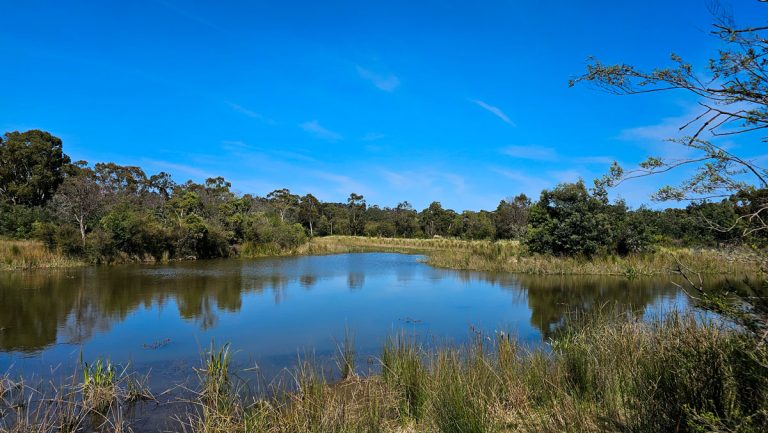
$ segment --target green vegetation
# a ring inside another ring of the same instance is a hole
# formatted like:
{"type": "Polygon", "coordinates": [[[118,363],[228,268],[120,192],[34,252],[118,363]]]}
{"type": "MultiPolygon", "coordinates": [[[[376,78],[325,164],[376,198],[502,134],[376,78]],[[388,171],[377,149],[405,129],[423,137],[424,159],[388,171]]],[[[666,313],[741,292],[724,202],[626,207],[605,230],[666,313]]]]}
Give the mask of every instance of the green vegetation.
{"type": "Polygon", "coordinates": [[[71,258],[54,249],[46,247],[42,242],[35,240],[4,240],[0,239],[0,270],[16,270],[71,267],[83,264],[76,259],[71,258]]]}
{"type": "MultiPolygon", "coordinates": [[[[700,155],[672,162],[653,156],[631,172],[616,165],[590,189],[581,181],[544,190],[536,203],[522,195],[501,202],[495,211],[452,211],[435,202],[419,213],[406,201],[393,208],[370,207],[363,196],[352,192],[345,203],[322,203],[310,194],[300,197],[283,188],[263,196],[235,195],[222,177],[177,184],[165,172],[148,176],[139,168],[106,163],[73,162],[63,153],[61,140],[43,131],[9,132],[0,141],[0,235],[18,239],[38,238],[50,251],[41,252],[39,243],[5,241],[0,253],[7,268],[29,268],[63,255],[97,263],[137,260],[159,261],[176,259],[379,250],[426,252],[433,265],[456,268],[556,274],[579,273],[638,275],[673,271],[682,275],[697,307],[718,314],[708,319],[690,311],[646,321],[625,313],[600,311],[593,316],[577,317],[551,331],[548,350],[527,350],[508,334],[477,335],[467,347],[431,348],[401,334],[384,344],[378,363],[380,373],[362,379],[355,374],[355,353],[348,335],[339,348],[340,382],[328,382],[321,367],[303,361],[288,382],[276,381],[266,393],[254,393],[235,379],[229,346],[211,348],[199,373],[201,381],[190,411],[179,416],[180,430],[192,432],[528,432],[594,431],[759,432],[768,431],[768,281],[745,282],[746,289],[705,291],[700,276],[705,273],[759,271],[764,257],[742,260],[735,251],[763,251],[768,227],[762,215],[768,207],[768,171],[718,145],[702,139],[705,130],[717,135],[745,133],[768,128],[765,27],[738,29],[724,16],[714,28],[723,45],[708,65],[710,77],[697,77],[695,68],[673,55],[674,66],[645,72],[625,64],[605,65],[595,60],[576,82],[586,81],[621,95],[683,89],[699,98],[704,112],[685,125],[694,132],[677,140],[700,155]],[[655,174],[694,163],[695,174],[679,186],[660,189],[657,199],[695,200],[684,209],[628,209],[624,202],[609,203],[605,189],[631,178],[655,174]]],[[[105,361],[84,364],[82,381],[53,391],[53,396],[5,376],[0,379],[0,432],[129,430],[125,408],[147,393],[105,361]]]]}
{"type": "Polygon", "coordinates": [[[758,273],[763,258],[748,248],[726,249],[659,247],[644,252],[624,255],[614,253],[595,256],[556,256],[549,254],[531,253],[525,244],[518,241],[471,241],[456,239],[413,239],[345,236],[329,236],[314,239],[304,248],[297,250],[296,254],[323,254],[380,251],[388,252],[425,254],[427,263],[433,266],[454,269],[546,275],[614,275],[631,277],[679,273],[680,262],[702,274],[720,274],[741,275],[758,273]]]}
{"type": "MultiPolygon", "coordinates": [[[[339,382],[328,381],[321,366],[304,361],[284,380],[273,381],[266,392],[256,392],[240,379],[227,346],[210,348],[199,371],[201,380],[189,407],[167,402],[176,410],[176,430],[191,432],[535,432],[671,431],[686,432],[714,431],[761,432],[768,428],[768,353],[751,332],[720,322],[702,320],[691,313],[673,314],[647,322],[618,311],[604,309],[592,315],[574,316],[551,338],[548,350],[528,350],[509,334],[477,335],[466,346],[437,348],[423,345],[407,335],[394,336],[385,344],[377,363],[380,373],[363,378],[350,373],[339,382]]],[[[95,406],[82,404],[81,395],[67,397],[66,389],[31,406],[11,404],[32,390],[13,381],[7,374],[0,383],[0,408],[16,415],[0,417],[0,431],[56,431],[63,416],[74,428],[68,431],[87,431],[95,406]],[[74,409],[58,411],[68,397],[74,409]]],[[[119,431],[111,425],[130,428],[131,420],[112,408],[99,420],[104,431],[119,431]]],[[[125,387],[111,375],[102,381],[116,391],[112,407],[128,405],[125,387]]],[[[74,384],[71,389],[88,389],[84,384],[74,384]]]]}
{"type": "MultiPolygon", "coordinates": [[[[162,261],[236,256],[253,257],[321,252],[328,244],[308,244],[308,240],[331,236],[365,236],[374,238],[475,240],[496,241],[493,248],[503,252],[509,240],[526,245],[516,265],[499,260],[500,254],[484,257],[495,264],[483,264],[477,269],[500,269],[528,272],[569,272],[573,265],[556,266],[558,271],[542,271],[541,263],[558,260],[535,257],[530,254],[565,257],[586,257],[618,264],[610,267],[609,273],[621,273],[630,268],[646,272],[633,264],[632,255],[640,255],[661,247],[762,248],[766,231],[752,230],[745,237],[738,231],[749,230],[753,220],[742,218],[760,206],[764,190],[744,191],[716,203],[699,202],[682,209],[652,210],[644,208],[630,210],[623,202],[609,203],[604,189],[599,185],[589,190],[582,181],[545,190],[535,203],[523,194],[501,201],[495,211],[452,211],[435,202],[419,212],[405,201],[392,208],[369,205],[362,195],[351,193],[346,203],[321,202],[312,195],[298,196],[283,188],[261,196],[233,194],[230,183],[220,177],[207,179],[204,183],[176,183],[166,172],[147,176],[141,168],[107,163],[70,162],[59,139],[41,131],[9,132],[0,141],[0,158],[11,163],[27,159],[34,162],[25,173],[10,170],[0,173],[0,235],[10,239],[39,240],[49,249],[52,260],[35,260],[42,255],[37,244],[13,243],[0,249],[0,263],[8,269],[65,266],[81,262],[106,263],[133,261],[162,261]],[[732,230],[712,230],[732,225],[732,230]]],[[[472,256],[448,260],[444,254],[432,262],[463,269],[478,261],[475,249],[472,256]]],[[[601,271],[604,265],[592,266],[588,273],[601,271]]],[[[372,241],[365,248],[374,248],[372,241]]]]}

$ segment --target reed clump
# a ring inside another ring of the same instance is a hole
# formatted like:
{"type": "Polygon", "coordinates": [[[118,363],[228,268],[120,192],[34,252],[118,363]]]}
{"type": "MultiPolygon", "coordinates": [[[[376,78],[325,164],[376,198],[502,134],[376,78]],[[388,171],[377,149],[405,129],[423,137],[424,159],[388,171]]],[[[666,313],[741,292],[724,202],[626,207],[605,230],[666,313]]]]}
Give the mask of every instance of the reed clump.
{"type": "Polygon", "coordinates": [[[0,377],[0,433],[59,433],[98,432],[119,433],[133,431],[131,427],[131,414],[137,403],[155,399],[148,387],[148,376],[142,377],[128,372],[126,368],[120,370],[113,364],[106,360],[98,359],[90,363],[80,362],[80,372],[63,379],[59,382],[45,382],[22,378],[14,379],[8,371],[0,377]]]}
{"type": "Polygon", "coordinates": [[[81,266],[83,263],[78,260],[68,257],[60,251],[52,250],[45,246],[42,242],[33,240],[6,240],[0,239],[0,270],[22,270],[58,268],[81,266]]]}
{"type": "Polygon", "coordinates": [[[118,374],[114,365],[108,360],[98,359],[92,363],[84,363],[82,370],[83,375],[82,390],[84,403],[91,407],[96,411],[104,413],[116,401],[118,394],[117,382],[118,378],[118,374]]]}

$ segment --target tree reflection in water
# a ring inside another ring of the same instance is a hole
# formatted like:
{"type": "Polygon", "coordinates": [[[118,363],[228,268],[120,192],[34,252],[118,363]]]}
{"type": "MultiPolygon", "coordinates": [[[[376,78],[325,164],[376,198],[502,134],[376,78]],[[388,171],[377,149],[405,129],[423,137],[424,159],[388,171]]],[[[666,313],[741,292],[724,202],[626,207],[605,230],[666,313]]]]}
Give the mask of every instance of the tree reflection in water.
{"type": "Polygon", "coordinates": [[[455,271],[430,268],[411,257],[392,260],[380,266],[354,258],[338,257],[324,261],[308,259],[276,259],[257,261],[227,260],[154,266],[97,267],[47,272],[0,273],[0,352],[38,352],[57,342],[84,343],[96,332],[107,332],[112,324],[120,322],[137,309],[154,307],[164,309],[175,303],[179,317],[194,321],[204,330],[216,326],[220,312],[240,312],[246,293],[272,293],[275,305],[285,301],[288,289],[296,286],[310,291],[325,279],[330,284],[343,284],[345,277],[348,290],[363,290],[367,279],[380,275],[391,275],[392,284],[407,286],[428,281],[439,286],[447,279],[458,279],[470,285],[474,280],[494,285],[513,294],[512,301],[525,299],[530,310],[530,322],[546,339],[552,336],[567,315],[576,311],[590,311],[611,303],[641,316],[649,306],[661,299],[673,299],[678,291],[668,278],[626,280],[621,278],[570,276],[534,276],[455,271]],[[328,260],[335,260],[330,267],[328,260]]]}

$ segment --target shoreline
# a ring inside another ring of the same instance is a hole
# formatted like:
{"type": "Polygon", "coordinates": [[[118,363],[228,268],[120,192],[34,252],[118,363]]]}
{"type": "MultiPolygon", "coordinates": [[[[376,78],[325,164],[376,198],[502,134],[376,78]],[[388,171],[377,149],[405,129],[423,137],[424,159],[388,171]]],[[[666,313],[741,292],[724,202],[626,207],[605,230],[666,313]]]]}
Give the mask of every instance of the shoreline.
{"type": "MultiPolygon", "coordinates": [[[[425,255],[427,265],[447,269],[538,275],[596,275],[634,277],[678,274],[680,264],[695,272],[708,275],[739,275],[759,273],[763,260],[757,252],[744,249],[730,250],[658,247],[654,251],[623,256],[609,255],[590,257],[563,257],[527,253],[519,241],[472,241],[442,238],[437,239],[385,238],[350,236],[330,236],[314,238],[295,249],[285,250],[272,249],[264,254],[240,254],[232,257],[242,259],[303,256],[369,252],[380,252],[425,255]]],[[[41,242],[32,240],[0,240],[0,271],[24,271],[64,269],[95,265],[99,266],[134,263],[165,263],[177,261],[192,261],[192,259],[177,259],[164,261],[148,260],[128,260],[107,264],[89,263],[46,248],[41,242]]]]}

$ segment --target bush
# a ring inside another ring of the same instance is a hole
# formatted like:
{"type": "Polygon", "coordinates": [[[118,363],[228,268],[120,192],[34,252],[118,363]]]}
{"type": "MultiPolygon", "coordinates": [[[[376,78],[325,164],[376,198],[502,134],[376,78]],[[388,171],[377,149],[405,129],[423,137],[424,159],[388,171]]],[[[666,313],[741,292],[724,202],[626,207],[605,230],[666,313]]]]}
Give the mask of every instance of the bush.
{"type": "Polygon", "coordinates": [[[36,222],[42,222],[51,221],[50,215],[44,208],[0,203],[0,235],[15,238],[24,239],[32,237],[34,230],[34,226],[36,222]]]}

